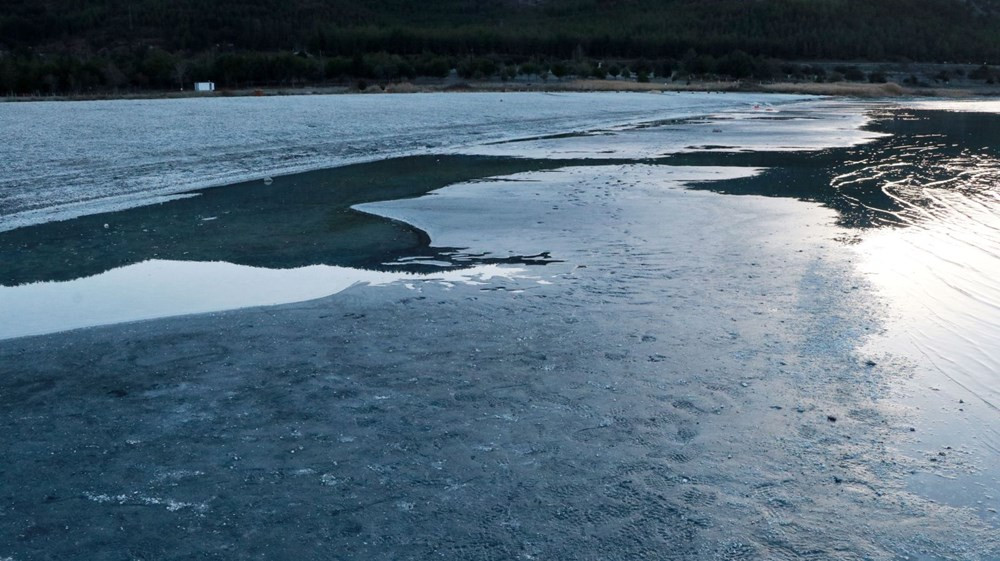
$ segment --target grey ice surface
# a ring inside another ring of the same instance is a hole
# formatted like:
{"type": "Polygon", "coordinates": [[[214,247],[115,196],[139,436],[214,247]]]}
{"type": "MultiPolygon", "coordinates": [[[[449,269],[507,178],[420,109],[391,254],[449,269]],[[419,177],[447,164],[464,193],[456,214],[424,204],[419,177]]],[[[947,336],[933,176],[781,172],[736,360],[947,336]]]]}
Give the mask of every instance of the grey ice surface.
{"type": "Polygon", "coordinates": [[[747,94],[513,93],[448,93],[400,95],[349,95],[125,101],[0,104],[0,183],[0,231],[37,223],[153,203],[199,188],[230,184],[245,180],[379,159],[527,137],[698,116],[751,107],[763,98],[777,104],[809,98],[804,96],[747,94]]]}
{"type": "Polygon", "coordinates": [[[556,249],[563,262],[533,268],[535,275],[478,286],[424,282],[353,288],[332,297],[298,304],[167,319],[0,342],[0,456],[18,461],[0,463],[0,558],[27,559],[501,559],[870,560],[1000,558],[995,535],[968,512],[928,501],[905,490],[908,460],[895,454],[892,444],[910,437],[909,425],[883,401],[893,373],[867,365],[857,346],[879,328],[879,305],[839,244],[832,211],[790,200],[735,197],[683,190],[678,176],[635,164],[528,174],[519,181],[454,186],[422,199],[388,205],[455,237],[473,222],[479,246],[494,252],[556,249]]]}
{"type": "MultiPolygon", "coordinates": [[[[923,360],[966,348],[943,336],[969,341],[984,365],[982,304],[992,302],[994,208],[988,204],[997,161],[989,149],[963,145],[955,158],[920,159],[990,120],[980,117],[932,121],[951,135],[929,135],[909,116],[891,138],[856,129],[869,121],[865,106],[810,101],[796,106],[794,117],[756,113],[755,100],[741,96],[584,95],[516,97],[489,96],[348,97],[0,106],[0,127],[27,141],[1,147],[39,159],[0,158],[0,228],[144,203],[200,185],[461,144],[470,151],[534,157],[646,159],[666,152],[740,151],[740,166],[620,162],[521,173],[449,186],[419,198],[363,205],[358,209],[418,226],[436,243],[484,257],[546,254],[548,264],[492,265],[486,278],[457,271],[406,276],[319,267],[278,271],[211,263],[146,261],[76,281],[22,285],[6,305],[35,290],[59,290],[35,300],[71,316],[92,295],[143,285],[149,268],[179,305],[158,315],[260,304],[267,284],[295,283],[285,302],[341,290],[356,279],[386,286],[354,286],[332,296],[304,302],[128,323],[0,342],[0,559],[371,559],[1000,560],[994,520],[997,492],[994,412],[983,404],[995,390],[984,367],[948,386],[923,360]],[[737,177],[756,182],[785,177],[785,188],[822,188],[872,180],[899,184],[939,200],[937,218],[877,234],[846,231],[833,210],[789,199],[718,195],[688,186],[737,177]],[[847,157],[855,166],[827,186],[810,174],[769,174],[747,152],[786,151],[769,165],[822,166],[847,157]],[[927,182],[951,174],[978,196],[925,189],[927,182]],[[209,290],[197,274],[219,269],[230,275],[209,290]],[[65,110],[100,130],[89,140],[65,110]],[[948,269],[933,264],[972,253],[980,256],[948,269]],[[586,133],[482,145],[552,132],[586,133]],[[222,126],[193,126],[217,110],[222,126]],[[332,139],[337,122],[358,136],[332,139]],[[714,113],[712,118],[675,123],[670,118],[714,113]],[[195,270],[184,289],[176,271],[195,270]],[[155,118],[180,107],[173,122],[155,118]],[[796,160],[795,145],[815,156],[796,160]],[[844,157],[836,146],[859,146],[844,157]],[[233,114],[255,117],[238,125],[233,114]]],[[[435,260],[421,252],[399,262],[435,260]]]]}

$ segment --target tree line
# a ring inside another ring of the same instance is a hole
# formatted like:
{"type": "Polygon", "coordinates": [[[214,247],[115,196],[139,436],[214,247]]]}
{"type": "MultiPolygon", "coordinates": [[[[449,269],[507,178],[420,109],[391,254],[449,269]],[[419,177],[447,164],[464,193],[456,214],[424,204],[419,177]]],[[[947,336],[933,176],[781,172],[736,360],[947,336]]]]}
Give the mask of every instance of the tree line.
{"type": "MultiPolygon", "coordinates": [[[[712,0],[541,0],[537,1],[429,0],[418,4],[407,0],[96,0],[8,0],[0,14],[0,93],[63,93],[123,89],[176,89],[197,80],[213,80],[227,87],[444,76],[454,68],[463,77],[496,77],[582,75],[604,78],[624,75],[608,72],[611,65],[629,69],[629,76],[708,75],[766,78],[781,74],[781,60],[917,61],[996,64],[1000,59],[1000,11],[995,0],[712,0]]],[[[831,79],[816,73],[799,72],[811,79],[831,79]]]]}

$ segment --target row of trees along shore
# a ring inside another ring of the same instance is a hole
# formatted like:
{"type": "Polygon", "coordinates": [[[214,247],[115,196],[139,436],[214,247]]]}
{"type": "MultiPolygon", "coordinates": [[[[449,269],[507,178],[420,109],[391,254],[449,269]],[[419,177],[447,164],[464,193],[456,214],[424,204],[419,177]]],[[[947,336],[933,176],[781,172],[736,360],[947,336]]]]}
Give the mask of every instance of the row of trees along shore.
{"type": "MultiPolygon", "coordinates": [[[[16,96],[25,95],[35,96],[94,93],[191,90],[195,81],[214,81],[220,89],[243,89],[263,87],[344,86],[363,89],[369,85],[451,77],[462,80],[529,81],[559,80],[567,78],[650,81],[728,80],[836,82],[886,82],[886,74],[879,70],[864,71],[859,65],[845,64],[835,65],[784,62],[736,50],[720,57],[690,51],[680,59],[620,59],[600,60],[577,58],[569,60],[491,56],[450,57],[426,54],[406,56],[379,52],[350,57],[309,55],[305,53],[215,53],[188,58],[152,48],[114,56],[95,56],[84,58],[68,56],[0,56],[0,95],[16,96]]],[[[1000,83],[1000,70],[984,64],[969,71],[956,64],[951,70],[940,70],[932,77],[907,76],[902,80],[909,85],[929,85],[930,81],[939,83],[962,77],[988,84],[1000,83]]]]}
{"type": "Polygon", "coordinates": [[[823,80],[879,79],[878,74],[858,77],[848,64],[843,71],[815,62],[825,60],[953,63],[968,68],[983,66],[984,82],[998,78],[991,67],[1000,61],[1000,0],[712,0],[429,0],[419,3],[408,0],[55,0],[6,0],[0,12],[0,94],[56,94],[130,90],[176,90],[206,79],[231,88],[442,78],[454,70],[462,79],[560,78],[566,76],[690,79],[702,77],[823,80]]]}

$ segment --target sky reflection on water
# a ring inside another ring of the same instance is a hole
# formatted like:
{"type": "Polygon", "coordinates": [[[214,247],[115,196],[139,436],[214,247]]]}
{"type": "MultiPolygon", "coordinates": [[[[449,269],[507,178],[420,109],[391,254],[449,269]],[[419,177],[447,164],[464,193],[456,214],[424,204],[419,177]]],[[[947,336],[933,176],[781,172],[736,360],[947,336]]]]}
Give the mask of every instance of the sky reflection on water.
{"type": "MultiPolygon", "coordinates": [[[[871,207],[879,224],[892,227],[867,233],[859,247],[865,271],[870,273],[898,315],[894,327],[933,368],[991,406],[1000,406],[1000,259],[1000,141],[1000,115],[978,113],[908,112],[894,115],[891,126],[904,130],[880,146],[871,146],[865,157],[851,163],[852,169],[834,178],[833,187],[843,195],[854,184],[865,184],[882,192],[892,203],[883,207],[871,207]]],[[[855,205],[866,206],[866,200],[854,200],[855,205]]]]}
{"type": "Polygon", "coordinates": [[[17,319],[0,323],[0,339],[49,333],[85,327],[250,307],[299,302],[328,296],[358,284],[381,285],[401,281],[453,284],[485,284],[496,279],[524,278],[526,269],[488,265],[426,274],[369,270],[344,267],[319,265],[289,269],[268,269],[216,262],[149,260],[73,281],[36,283],[14,287],[0,286],[0,317],[17,319]]]}
{"type": "Polygon", "coordinates": [[[1000,261],[996,252],[1000,245],[1000,210],[954,192],[939,191],[933,195],[942,204],[933,210],[933,218],[909,222],[910,227],[904,230],[891,229],[870,233],[858,247],[863,258],[862,270],[868,272],[892,302],[898,328],[904,330],[906,338],[933,367],[994,407],[1000,405],[1000,385],[994,377],[984,378],[983,374],[1000,372],[1000,261]]]}
{"type": "Polygon", "coordinates": [[[863,200],[851,201],[862,211],[871,212],[874,224],[889,227],[867,230],[856,247],[860,258],[859,270],[868,276],[888,305],[885,333],[866,345],[866,351],[903,358],[899,367],[910,376],[896,383],[904,404],[915,411],[921,428],[906,453],[919,458],[946,459],[915,472],[910,483],[920,492],[938,501],[973,507],[985,519],[999,525],[997,491],[1000,485],[1000,339],[1000,183],[1000,103],[947,103],[939,104],[918,103],[913,106],[949,111],[903,110],[890,114],[881,124],[899,131],[881,146],[872,146],[831,183],[841,194],[859,188],[878,189],[891,204],[866,207],[863,200]]]}

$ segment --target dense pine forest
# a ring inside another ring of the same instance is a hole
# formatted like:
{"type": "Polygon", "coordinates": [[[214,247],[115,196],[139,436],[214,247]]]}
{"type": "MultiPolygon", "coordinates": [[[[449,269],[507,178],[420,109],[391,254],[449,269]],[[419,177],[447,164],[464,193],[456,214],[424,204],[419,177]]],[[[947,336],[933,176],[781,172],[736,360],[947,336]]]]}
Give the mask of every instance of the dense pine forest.
{"type": "MultiPolygon", "coordinates": [[[[214,80],[223,88],[445,77],[454,70],[463,78],[510,80],[522,76],[585,76],[599,78],[626,76],[641,80],[653,77],[712,77],[772,79],[791,75],[813,80],[853,78],[840,72],[829,73],[810,66],[810,61],[890,61],[947,62],[978,65],[1000,63],[1000,1],[991,0],[431,0],[424,2],[383,0],[6,0],[0,11],[0,94],[35,94],[190,88],[193,81],[214,80]]],[[[984,81],[998,77],[988,66],[979,70],[984,81]]]]}

